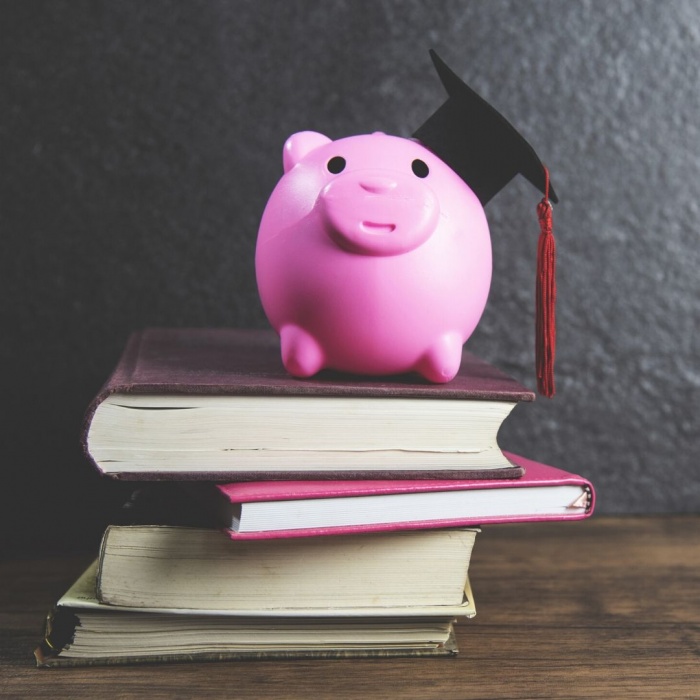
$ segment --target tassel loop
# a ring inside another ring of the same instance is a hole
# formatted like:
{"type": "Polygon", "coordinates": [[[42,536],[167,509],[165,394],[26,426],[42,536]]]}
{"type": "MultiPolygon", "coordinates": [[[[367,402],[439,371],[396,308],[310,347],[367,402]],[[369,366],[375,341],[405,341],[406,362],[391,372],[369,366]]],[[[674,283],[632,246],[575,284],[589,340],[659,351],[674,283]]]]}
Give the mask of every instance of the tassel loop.
{"type": "Polygon", "coordinates": [[[538,392],[549,398],[555,395],[554,366],[556,347],[556,327],[555,320],[556,286],[555,270],[556,262],[556,249],[553,231],[552,205],[549,199],[549,172],[543,165],[545,173],[545,195],[536,208],[540,226],[540,236],[538,241],[536,289],[536,367],[538,392]]]}

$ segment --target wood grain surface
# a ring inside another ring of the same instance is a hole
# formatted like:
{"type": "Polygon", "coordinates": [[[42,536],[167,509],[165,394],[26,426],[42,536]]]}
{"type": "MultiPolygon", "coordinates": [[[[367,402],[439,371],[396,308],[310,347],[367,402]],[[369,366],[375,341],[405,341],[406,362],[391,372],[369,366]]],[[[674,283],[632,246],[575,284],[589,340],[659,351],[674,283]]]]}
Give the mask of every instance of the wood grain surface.
{"type": "Polygon", "coordinates": [[[0,697],[7,698],[225,698],[484,698],[700,698],[700,516],[597,518],[583,522],[488,527],[477,539],[471,569],[478,614],[474,620],[462,622],[458,630],[459,656],[455,659],[389,659],[279,662],[262,661],[53,669],[35,669],[32,652],[42,633],[44,614],[90,560],[90,554],[50,558],[27,557],[0,563],[0,697]]]}

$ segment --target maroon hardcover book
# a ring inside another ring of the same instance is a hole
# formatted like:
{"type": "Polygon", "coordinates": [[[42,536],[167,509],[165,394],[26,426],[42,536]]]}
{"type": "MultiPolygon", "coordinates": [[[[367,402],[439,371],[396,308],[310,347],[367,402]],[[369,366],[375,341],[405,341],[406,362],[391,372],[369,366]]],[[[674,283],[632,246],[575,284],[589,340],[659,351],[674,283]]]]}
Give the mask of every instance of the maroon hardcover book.
{"type": "Polygon", "coordinates": [[[534,394],[496,368],[465,351],[459,375],[448,384],[430,384],[416,375],[377,378],[352,376],[327,371],[307,380],[290,377],[281,363],[278,338],[272,331],[245,329],[179,329],[153,328],[133,333],[114,371],[88,408],[83,435],[84,451],[99,470],[110,477],[135,480],[231,480],[357,478],[516,478],[524,471],[507,460],[496,443],[497,430],[516,403],[534,401],[534,394]]]}

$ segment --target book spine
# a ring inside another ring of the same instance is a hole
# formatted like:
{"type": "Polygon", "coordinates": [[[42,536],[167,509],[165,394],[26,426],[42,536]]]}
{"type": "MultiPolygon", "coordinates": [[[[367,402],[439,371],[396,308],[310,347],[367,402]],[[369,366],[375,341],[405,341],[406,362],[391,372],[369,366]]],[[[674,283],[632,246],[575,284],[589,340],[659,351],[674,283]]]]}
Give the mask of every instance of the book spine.
{"type": "Polygon", "coordinates": [[[46,667],[55,665],[62,650],[72,642],[76,628],[79,624],[79,619],[73,612],[65,608],[53,607],[47,615],[44,638],[34,652],[38,667],[46,667]]]}
{"type": "Polygon", "coordinates": [[[117,392],[128,393],[133,383],[132,379],[141,349],[143,335],[143,331],[132,333],[112,374],[103,385],[88,407],[83,421],[80,441],[83,453],[96,470],[101,474],[104,474],[88,450],[88,435],[93,417],[99,405],[110,395],[117,392]]]}

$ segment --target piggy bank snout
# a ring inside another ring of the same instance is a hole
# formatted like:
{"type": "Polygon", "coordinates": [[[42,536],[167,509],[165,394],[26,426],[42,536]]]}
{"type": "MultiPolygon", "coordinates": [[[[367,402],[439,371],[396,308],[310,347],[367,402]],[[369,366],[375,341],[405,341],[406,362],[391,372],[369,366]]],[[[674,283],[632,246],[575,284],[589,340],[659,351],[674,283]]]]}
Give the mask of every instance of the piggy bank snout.
{"type": "Polygon", "coordinates": [[[386,176],[370,176],[368,177],[361,177],[358,182],[359,185],[363,190],[372,194],[387,194],[398,187],[398,182],[394,178],[386,176]]]}
{"type": "Polygon", "coordinates": [[[333,241],[342,248],[351,252],[368,255],[394,255],[409,252],[424,243],[435,231],[439,218],[439,206],[438,199],[429,187],[415,177],[384,171],[358,171],[340,175],[332,180],[319,194],[318,206],[326,231],[333,241]]]}

